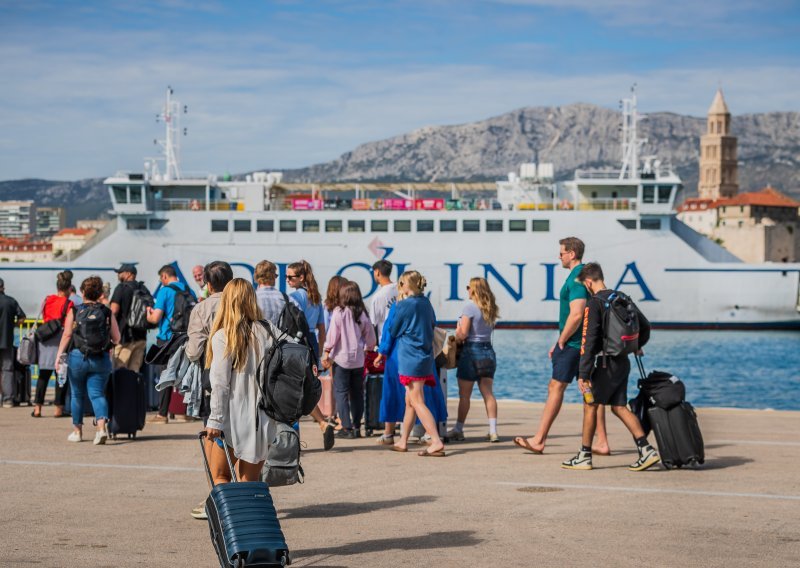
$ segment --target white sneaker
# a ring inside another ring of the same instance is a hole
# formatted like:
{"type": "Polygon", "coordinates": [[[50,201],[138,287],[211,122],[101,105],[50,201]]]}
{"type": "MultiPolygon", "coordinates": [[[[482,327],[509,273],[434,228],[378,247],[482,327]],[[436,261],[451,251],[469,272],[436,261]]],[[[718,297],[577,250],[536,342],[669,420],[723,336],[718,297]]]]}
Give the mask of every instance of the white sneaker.
{"type": "Polygon", "coordinates": [[[82,440],[82,433],[78,431],[74,431],[68,436],[67,440],[70,442],[81,442],[82,440]]]}
{"type": "Polygon", "coordinates": [[[96,434],[93,443],[95,445],[103,445],[107,442],[108,435],[104,428],[100,431],[96,432],[96,434]]]}

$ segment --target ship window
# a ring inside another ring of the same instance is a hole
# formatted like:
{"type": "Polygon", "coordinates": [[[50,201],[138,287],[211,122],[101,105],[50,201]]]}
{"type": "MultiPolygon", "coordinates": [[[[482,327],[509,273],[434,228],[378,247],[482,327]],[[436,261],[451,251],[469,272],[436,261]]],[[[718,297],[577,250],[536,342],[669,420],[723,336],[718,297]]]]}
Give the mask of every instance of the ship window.
{"type": "Polygon", "coordinates": [[[411,232],[411,220],[394,220],[394,232],[411,232]]]}
{"type": "Polygon", "coordinates": [[[598,195],[596,191],[592,191],[591,194],[591,198],[595,199],[596,197],[597,199],[597,195],[598,195]]]}
{"type": "Polygon", "coordinates": [[[669,203],[671,192],[671,186],[658,186],[658,203],[669,203]]]}
{"type": "Polygon", "coordinates": [[[627,219],[621,219],[617,221],[624,227],[629,230],[635,230],[636,228],[636,222],[635,220],[627,219]]]}
{"type": "Polygon", "coordinates": [[[388,232],[388,220],[371,220],[371,230],[374,232],[388,232]]]}
{"type": "Polygon", "coordinates": [[[550,229],[550,222],[547,218],[543,220],[532,220],[532,231],[537,232],[548,232],[550,229]]]}
{"type": "Polygon", "coordinates": [[[348,223],[348,232],[365,232],[366,228],[366,222],[363,220],[349,220],[348,223]]]}
{"type": "Polygon", "coordinates": [[[612,194],[612,198],[615,199],[618,197],[618,193],[617,191],[613,191],[612,194]]]}
{"type": "Polygon", "coordinates": [[[228,220],[211,220],[211,232],[228,232],[229,228],[229,224],[228,220]]]}
{"type": "Polygon", "coordinates": [[[302,228],[303,232],[320,232],[320,220],[302,220],[302,228]]]}
{"type": "Polygon", "coordinates": [[[486,232],[503,232],[503,220],[486,220],[486,232]]]}
{"type": "Polygon", "coordinates": [[[294,220],[279,220],[279,230],[282,232],[297,232],[297,222],[294,220]]]}
{"type": "Polygon", "coordinates": [[[640,228],[643,230],[661,230],[661,219],[640,219],[640,228]]]}
{"type": "Polygon", "coordinates": [[[434,232],[434,220],[417,220],[417,232],[434,232]]]}
{"type": "Polygon", "coordinates": [[[139,186],[135,187],[129,187],[130,201],[128,201],[132,204],[138,204],[142,203],[142,188],[139,186]]]}
{"type": "Polygon", "coordinates": [[[457,220],[440,220],[439,227],[440,232],[453,232],[457,231],[457,220]]]}
{"type": "Polygon", "coordinates": [[[127,219],[127,230],[147,230],[147,219],[127,219]]]}
{"type": "Polygon", "coordinates": [[[256,232],[274,232],[274,220],[256,220],[256,232]]]}
{"type": "Polygon", "coordinates": [[[524,220],[509,220],[509,231],[516,232],[522,232],[526,231],[527,227],[527,222],[524,220]]]}
{"type": "Polygon", "coordinates": [[[651,186],[643,186],[643,203],[654,203],[655,197],[655,187],[651,186]]]}
{"type": "Polygon", "coordinates": [[[328,220],[325,224],[325,228],[326,232],[342,232],[342,220],[328,220]]]}
{"type": "Polygon", "coordinates": [[[233,228],[234,232],[251,232],[252,226],[251,220],[234,220],[233,224],[233,228]]]}
{"type": "Polygon", "coordinates": [[[115,202],[119,204],[127,204],[128,200],[127,199],[127,188],[123,186],[113,186],[113,193],[115,202]]]}
{"type": "Polygon", "coordinates": [[[462,230],[465,232],[475,232],[480,231],[480,220],[463,220],[462,225],[462,230]]]}
{"type": "Polygon", "coordinates": [[[149,219],[149,230],[158,230],[164,227],[167,223],[169,219],[149,219]]]}

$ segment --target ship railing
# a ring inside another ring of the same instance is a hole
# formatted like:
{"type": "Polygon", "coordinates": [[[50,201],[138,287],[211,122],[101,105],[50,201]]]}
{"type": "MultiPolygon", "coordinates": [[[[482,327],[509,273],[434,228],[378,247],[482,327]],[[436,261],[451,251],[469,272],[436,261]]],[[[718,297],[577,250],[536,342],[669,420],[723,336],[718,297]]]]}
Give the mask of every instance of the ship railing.
{"type": "MultiPolygon", "coordinates": [[[[206,201],[203,199],[187,199],[165,198],[155,200],[154,207],[156,211],[206,211],[206,201]]],[[[242,202],[223,200],[211,200],[208,205],[208,210],[215,211],[244,211],[244,203],[242,202]]]]}
{"type": "Polygon", "coordinates": [[[575,179],[620,179],[621,170],[607,169],[609,170],[593,170],[589,169],[583,170],[579,169],[575,171],[575,179]]]}
{"type": "Polygon", "coordinates": [[[622,210],[620,211],[631,210],[636,210],[637,201],[635,199],[613,198],[593,198],[579,201],[578,206],[579,210],[589,211],[622,210]]]}

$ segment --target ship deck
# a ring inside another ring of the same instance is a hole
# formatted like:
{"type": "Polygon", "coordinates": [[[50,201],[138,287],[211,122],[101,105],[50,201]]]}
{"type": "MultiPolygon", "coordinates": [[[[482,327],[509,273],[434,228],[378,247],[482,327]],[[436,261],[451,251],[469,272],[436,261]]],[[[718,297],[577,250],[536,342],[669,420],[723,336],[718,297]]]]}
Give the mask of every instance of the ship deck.
{"type": "MultiPolygon", "coordinates": [[[[613,456],[596,458],[594,472],[563,471],[558,464],[577,450],[581,407],[567,404],[555,425],[545,455],[525,454],[511,442],[514,435],[531,433],[541,412],[541,404],[500,402],[500,432],[504,442],[490,445],[481,440],[485,434],[482,404],[474,402],[465,443],[449,445],[447,458],[432,460],[386,451],[370,439],[339,441],[332,452],[323,452],[315,425],[303,422],[305,485],[272,490],[295,566],[331,567],[468,566],[640,566],[644,565],[783,566],[800,564],[800,441],[800,413],[701,408],[699,418],[706,441],[707,463],[699,470],[628,472],[625,465],[635,460],[632,442],[616,419],[609,417],[613,456]]],[[[29,408],[0,409],[0,515],[3,537],[0,564],[56,566],[217,566],[205,521],[192,520],[188,511],[205,497],[206,484],[196,439],[198,424],[148,425],[137,440],[110,441],[106,447],[66,443],[70,420],[31,419],[29,408]]]]}

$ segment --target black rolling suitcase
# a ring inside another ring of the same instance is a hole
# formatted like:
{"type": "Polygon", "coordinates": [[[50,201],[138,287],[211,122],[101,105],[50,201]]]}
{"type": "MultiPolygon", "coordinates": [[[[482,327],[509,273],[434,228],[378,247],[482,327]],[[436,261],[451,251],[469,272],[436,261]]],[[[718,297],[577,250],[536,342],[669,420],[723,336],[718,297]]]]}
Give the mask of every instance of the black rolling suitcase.
{"type": "Polygon", "coordinates": [[[366,436],[372,436],[375,431],[382,431],[384,428],[384,423],[379,421],[383,378],[383,374],[367,374],[366,378],[365,399],[364,424],[366,436]]]}
{"type": "Polygon", "coordinates": [[[16,354],[15,352],[14,363],[14,380],[13,403],[16,407],[21,405],[32,406],[31,385],[31,371],[30,366],[21,364],[16,359],[16,354]]]}
{"type": "Polygon", "coordinates": [[[113,438],[126,433],[129,438],[136,438],[137,432],[144,428],[147,408],[147,395],[144,380],[138,373],[121,367],[113,372],[108,385],[107,394],[110,418],[109,427],[109,435],[113,438]]]}
{"type": "Polygon", "coordinates": [[[632,408],[644,426],[647,421],[655,436],[662,465],[667,469],[679,468],[686,465],[695,466],[704,463],[704,444],[695,411],[691,404],[685,401],[685,387],[681,381],[668,373],[654,371],[647,376],[640,357],[635,356],[641,379],[638,384],[641,394],[629,402],[632,408]]]}
{"type": "Polygon", "coordinates": [[[232,483],[214,484],[210,471],[204,444],[206,432],[202,431],[199,435],[201,449],[207,475],[212,489],[206,501],[206,506],[211,538],[220,563],[221,568],[268,567],[277,567],[291,564],[289,552],[267,484],[263,482],[238,482],[229,454],[225,452],[232,477],[232,483]]]}
{"type": "Polygon", "coordinates": [[[688,402],[683,401],[667,410],[659,407],[648,408],[648,413],[652,429],[655,435],[662,464],[666,469],[680,468],[686,465],[695,466],[704,463],[704,444],[694,409],[688,402]]]}

